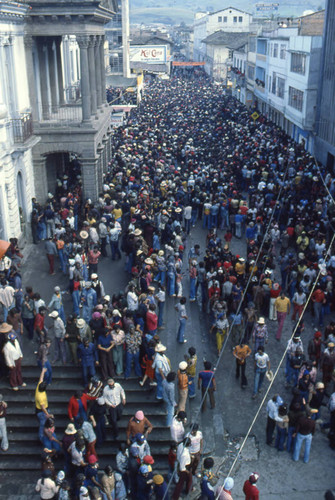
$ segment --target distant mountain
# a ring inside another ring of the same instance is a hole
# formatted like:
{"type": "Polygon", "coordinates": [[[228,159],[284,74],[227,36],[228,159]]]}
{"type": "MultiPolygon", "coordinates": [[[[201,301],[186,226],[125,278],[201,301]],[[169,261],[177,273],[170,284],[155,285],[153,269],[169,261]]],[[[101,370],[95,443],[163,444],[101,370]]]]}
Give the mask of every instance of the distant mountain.
{"type": "MultiPolygon", "coordinates": [[[[257,12],[256,7],[257,4],[263,4],[267,5],[273,2],[263,0],[252,2],[248,0],[225,1],[217,0],[130,0],[130,17],[131,23],[143,23],[148,24],[153,23],[174,24],[178,24],[182,21],[187,24],[193,24],[194,13],[198,11],[207,11],[214,12],[226,7],[235,7],[255,15],[266,14],[271,15],[270,11],[257,12]]],[[[300,16],[306,11],[315,11],[325,8],[325,0],[274,0],[274,2],[279,4],[278,11],[272,11],[275,16],[293,17],[300,16]]]]}

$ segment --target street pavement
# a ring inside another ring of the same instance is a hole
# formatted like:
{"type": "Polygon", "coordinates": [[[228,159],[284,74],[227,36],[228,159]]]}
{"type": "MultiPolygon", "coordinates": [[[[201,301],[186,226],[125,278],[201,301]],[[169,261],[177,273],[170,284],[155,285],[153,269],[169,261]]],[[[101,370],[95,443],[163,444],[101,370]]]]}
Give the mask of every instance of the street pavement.
{"type": "MultiPolygon", "coordinates": [[[[256,419],[245,447],[232,472],[235,482],[235,486],[232,492],[234,500],[244,499],[242,488],[244,482],[253,471],[261,474],[258,483],[262,499],[314,500],[321,499],[326,489],[335,489],[334,460],[334,451],[328,445],[328,438],[318,430],[313,440],[309,464],[305,464],[301,461],[295,463],[286,451],[280,452],[265,444],[265,432],[266,420],[265,403],[256,419]]],[[[246,372],[249,384],[247,389],[242,390],[239,383],[235,378],[235,359],[232,354],[232,345],[229,339],[216,372],[217,389],[216,396],[216,409],[199,413],[200,393],[190,402],[187,410],[189,423],[197,418],[204,435],[204,454],[214,456],[220,478],[225,477],[254,418],[269,382],[265,380],[262,392],[255,400],[251,399],[253,383],[253,360],[248,358],[246,372]]],[[[168,348],[167,353],[175,371],[190,346],[197,348],[198,362],[198,371],[203,368],[203,359],[216,363],[217,358],[214,338],[209,337],[209,326],[206,315],[201,311],[197,302],[187,304],[188,318],[185,338],[189,341],[183,345],[177,344],[176,337],[178,322],[174,307],[178,299],[168,298],[165,311],[165,329],[159,332],[162,341],[168,348]]],[[[31,285],[48,304],[52,294],[54,286],[59,285],[63,291],[67,288],[68,280],[58,270],[55,276],[48,275],[48,264],[44,250],[44,242],[36,246],[27,246],[24,251],[26,256],[22,269],[24,286],[31,285]]],[[[99,277],[103,282],[106,292],[111,295],[115,292],[123,290],[129,279],[124,270],[124,259],[117,262],[105,257],[99,264],[99,277]]],[[[274,372],[282,356],[286,343],[292,332],[293,322],[287,317],[284,328],[281,342],[275,342],[276,322],[267,321],[270,337],[266,350],[270,356],[271,368],[274,372]]],[[[187,267],[187,254],[190,247],[196,243],[200,243],[202,256],[205,250],[206,231],[202,230],[199,222],[187,239],[183,270],[184,276],[184,294],[188,297],[189,283],[187,267]]],[[[280,394],[285,402],[289,403],[291,398],[290,391],[284,388],[284,366],[283,364],[266,401],[276,393],[280,394]]],[[[25,338],[24,347],[24,364],[35,363],[33,351],[37,348],[29,344],[25,338]]],[[[233,252],[245,256],[246,246],[244,240],[232,239],[231,247],[233,252]]],[[[302,338],[305,350],[313,332],[312,326],[307,314],[306,328],[302,338]]],[[[66,314],[71,312],[70,296],[64,295],[66,314]]],[[[328,420],[328,409],[322,408],[322,419],[328,420]]],[[[197,489],[189,498],[197,498],[199,490],[197,489]]],[[[33,497],[23,495],[20,499],[33,497]]],[[[223,238],[223,233],[219,231],[219,236],[223,238]]],[[[40,471],[36,472],[36,481],[40,471]]]]}

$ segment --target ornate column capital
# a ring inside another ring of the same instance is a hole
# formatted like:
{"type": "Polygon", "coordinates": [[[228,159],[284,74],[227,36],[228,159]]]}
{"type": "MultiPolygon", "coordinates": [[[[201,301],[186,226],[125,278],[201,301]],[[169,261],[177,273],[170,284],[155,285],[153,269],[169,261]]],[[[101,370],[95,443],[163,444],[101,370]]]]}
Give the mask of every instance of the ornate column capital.
{"type": "Polygon", "coordinates": [[[80,49],[86,49],[89,47],[90,43],[90,36],[88,35],[76,35],[76,40],[78,44],[80,49]]]}
{"type": "Polygon", "coordinates": [[[95,35],[90,35],[90,42],[89,47],[94,47],[92,48],[96,47],[97,43],[97,36],[95,35]]]}
{"type": "Polygon", "coordinates": [[[34,39],[32,35],[24,35],[24,46],[27,48],[32,48],[34,45],[34,39]]]}

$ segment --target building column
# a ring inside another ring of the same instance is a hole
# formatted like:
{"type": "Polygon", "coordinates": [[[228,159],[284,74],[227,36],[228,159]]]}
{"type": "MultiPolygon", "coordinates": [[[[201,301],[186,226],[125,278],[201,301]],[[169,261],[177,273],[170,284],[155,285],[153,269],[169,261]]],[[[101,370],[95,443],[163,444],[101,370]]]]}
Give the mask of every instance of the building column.
{"type": "Polygon", "coordinates": [[[107,148],[108,140],[108,136],[106,136],[106,137],[102,139],[103,147],[103,163],[102,167],[103,173],[106,173],[107,171],[108,157],[108,146],[107,148]]]}
{"type": "Polygon", "coordinates": [[[100,53],[101,71],[101,84],[102,102],[103,106],[106,102],[106,77],[105,58],[104,45],[105,39],[105,35],[101,35],[100,53]]]}
{"type": "Polygon", "coordinates": [[[59,101],[59,106],[64,105],[65,101],[64,92],[63,75],[62,62],[61,49],[62,37],[56,37],[55,40],[55,51],[57,70],[58,91],[59,101]]]}
{"type": "Polygon", "coordinates": [[[104,149],[103,145],[102,145],[97,148],[97,153],[99,158],[98,163],[97,173],[98,177],[97,176],[98,186],[98,192],[101,193],[103,189],[103,157],[104,149]]]}
{"type": "Polygon", "coordinates": [[[41,96],[42,112],[42,117],[45,121],[50,119],[50,101],[51,103],[50,90],[49,72],[48,61],[48,50],[45,41],[38,41],[38,52],[40,79],[41,96]]]}
{"type": "Polygon", "coordinates": [[[96,36],[95,51],[95,67],[96,71],[95,72],[96,81],[97,103],[97,107],[101,107],[102,102],[101,83],[101,69],[100,52],[101,38],[100,36],[96,36]]]}
{"type": "Polygon", "coordinates": [[[89,121],[91,116],[91,102],[90,83],[89,72],[88,49],[90,39],[88,35],[78,35],[76,37],[80,50],[80,59],[81,85],[82,107],[82,117],[83,121],[89,121]]]}
{"type": "Polygon", "coordinates": [[[43,204],[47,201],[48,187],[46,171],[46,158],[40,155],[36,157],[33,155],[33,165],[35,184],[35,194],[38,202],[43,204]]]}
{"type": "Polygon", "coordinates": [[[89,70],[89,75],[91,95],[91,114],[96,116],[97,110],[97,96],[96,83],[96,79],[95,50],[96,38],[94,35],[90,37],[90,43],[88,48],[89,70]]]}
{"type": "Polygon", "coordinates": [[[84,198],[90,198],[95,203],[98,199],[99,192],[98,183],[98,158],[80,158],[83,186],[84,198]]]}
{"type": "Polygon", "coordinates": [[[37,106],[36,91],[36,84],[34,68],[33,51],[34,41],[33,37],[29,35],[25,35],[24,40],[26,61],[27,75],[29,94],[30,103],[32,111],[32,115],[33,121],[38,121],[39,115],[37,106]]]}
{"type": "Polygon", "coordinates": [[[58,77],[57,72],[56,49],[56,47],[54,39],[50,39],[47,43],[48,56],[49,64],[50,86],[51,102],[51,106],[52,112],[56,112],[59,105],[58,77]]]}

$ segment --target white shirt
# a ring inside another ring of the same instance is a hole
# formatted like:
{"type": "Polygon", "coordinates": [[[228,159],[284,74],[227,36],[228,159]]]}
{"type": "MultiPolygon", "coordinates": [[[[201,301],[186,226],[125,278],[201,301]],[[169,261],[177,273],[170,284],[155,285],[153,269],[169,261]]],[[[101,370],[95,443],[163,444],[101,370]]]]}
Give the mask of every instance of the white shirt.
{"type": "Polygon", "coordinates": [[[178,443],[183,440],[185,432],[183,422],[179,421],[176,417],[174,417],[171,424],[170,429],[172,442],[173,441],[178,443]]]}
{"type": "Polygon", "coordinates": [[[128,309],[131,311],[136,311],[138,307],[138,299],[137,295],[133,292],[129,291],[127,295],[127,299],[128,309]]]}
{"type": "Polygon", "coordinates": [[[260,354],[257,352],[255,355],[255,359],[257,367],[262,369],[266,368],[267,364],[269,361],[269,357],[266,353],[260,354]]]}
{"type": "Polygon", "coordinates": [[[190,206],[186,206],[184,210],[184,218],[187,220],[191,219],[192,209],[192,207],[190,206]]]}
{"type": "Polygon", "coordinates": [[[14,344],[10,341],[8,341],[5,345],[3,349],[4,357],[5,357],[6,365],[11,368],[11,367],[15,367],[15,361],[22,357],[23,357],[21,349],[17,339],[15,339],[14,344]]]}
{"type": "Polygon", "coordinates": [[[201,442],[203,438],[203,435],[201,431],[197,431],[195,435],[195,436],[190,433],[187,434],[187,437],[189,437],[191,442],[189,449],[190,454],[194,454],[200,452],[201,446],[201,442]]]}
{"type": "Polygon", "coordinates": [[[181,471],[185,471],[187,465],[190,465],[191,461],[190,452],[188,448],[186,447],[181,443],[182,444],[178,445],[183,447],[183,449],[179,455],[179,460],[178,458],[180,472],[181,471]]]}
{"type": "Polygon", "coordinates": [[[115,385],[113,389],[111,389],[108,385],[104,388],[103,392],[103,396],[108,407],[109,406],[116,407],[122,403],[123,402],[121,401],[126,399],[125,392],[121,385],[119,383],[115,383],[115,385]]]}

